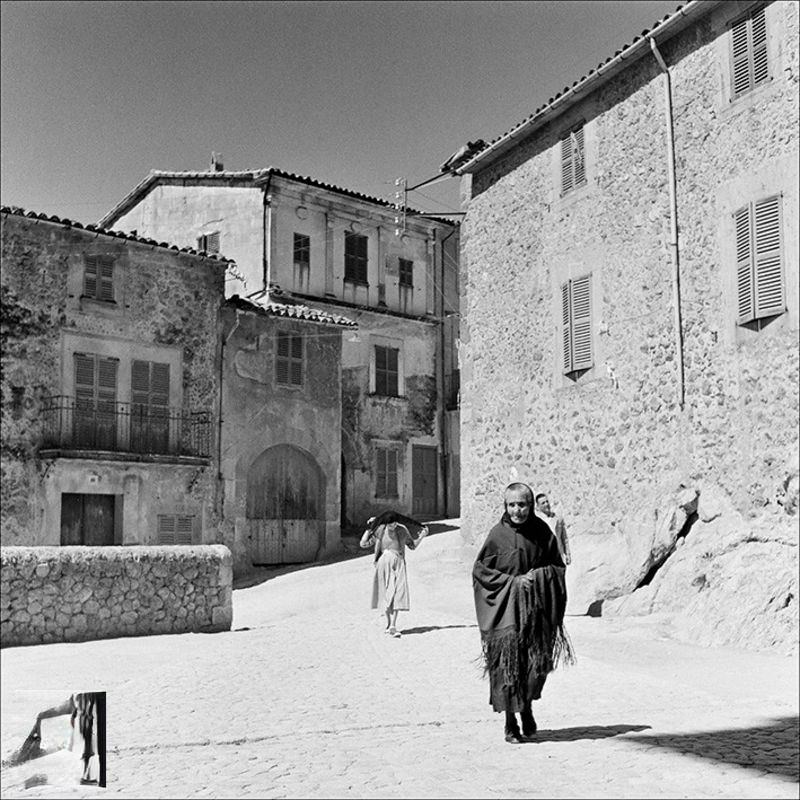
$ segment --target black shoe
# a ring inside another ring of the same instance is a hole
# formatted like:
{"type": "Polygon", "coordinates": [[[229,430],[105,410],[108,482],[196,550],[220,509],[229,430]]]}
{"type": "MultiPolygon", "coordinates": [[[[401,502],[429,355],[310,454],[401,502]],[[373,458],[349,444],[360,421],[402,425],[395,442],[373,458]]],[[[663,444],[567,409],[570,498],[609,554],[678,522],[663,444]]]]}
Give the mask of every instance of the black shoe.
{"type": "Polygon", "coordinates": [[[515,726],[513,727],[506,726],[505,731],[505,741],[508,743],[519,744],[523,743],[523,739],[520,733],[519,728],[515,726]]]}
{"type": "Polygon", "coordinates": [[[529,710],[520,714],[522,725],[522,734],[524,738],[533,738],[537,731],[537,725],[534,717],[531,711],[529,710]]]}

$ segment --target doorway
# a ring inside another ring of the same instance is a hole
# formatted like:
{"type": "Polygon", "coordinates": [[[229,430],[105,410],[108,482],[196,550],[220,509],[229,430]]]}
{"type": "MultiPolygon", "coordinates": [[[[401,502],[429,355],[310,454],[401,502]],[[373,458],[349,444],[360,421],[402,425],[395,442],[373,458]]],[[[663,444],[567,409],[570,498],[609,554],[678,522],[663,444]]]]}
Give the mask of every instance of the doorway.
{"type": "Polygon", "coordinates": [[[438,486],[437,447],[412,445],[412,514],[418,516],[435,516],[437,512],[438,486]]]}
{"type": "Polygon", "coordinates": [[[112,494],[93,494],[61,493],[61,545],[107,546],[115,544],[115,522],[116,496],[112,494]]]}

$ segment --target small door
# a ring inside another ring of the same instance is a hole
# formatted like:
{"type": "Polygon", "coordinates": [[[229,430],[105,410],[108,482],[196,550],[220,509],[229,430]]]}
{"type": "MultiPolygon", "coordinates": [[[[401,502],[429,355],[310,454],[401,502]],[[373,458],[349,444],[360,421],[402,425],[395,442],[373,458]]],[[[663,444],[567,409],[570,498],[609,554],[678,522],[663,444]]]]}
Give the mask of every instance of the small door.
{"type": "Polygon", "coordinates": [[[412,450],[412,513],[421,516],[433,516],[437,514],[438,481],[437,456],[437,448],[433,447],[413,445],[412,450]]]}
{"type": "Polygon", "coordinates": [[[103,546],[114,545],[115,495],[62,493],[61,526],[61,545],[103,546]]]}

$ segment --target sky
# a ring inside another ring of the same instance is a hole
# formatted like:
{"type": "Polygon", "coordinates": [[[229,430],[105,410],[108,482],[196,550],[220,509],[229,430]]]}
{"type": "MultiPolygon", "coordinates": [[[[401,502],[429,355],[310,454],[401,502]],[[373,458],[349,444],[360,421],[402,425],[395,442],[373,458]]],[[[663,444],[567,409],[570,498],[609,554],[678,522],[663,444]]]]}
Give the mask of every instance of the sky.
{"type": "MultiPolygon", "coordinates": [[[[676,0],[482,2],[478,1],[378,2],[234,2],[16,2],[0,2],[0,203],[85,222],[96,222],[152,170],[208,170],[212,151],[220,152],[226,170],[275,167],[391,201],[397,178],[405,177],[410,187],[438,174],[440,165],[467,140],[495,139],[677,7],[676,0]]],[[[408,194],[408,205],[426,212],[459,211],[458,179],[452,178],[408,194]]]]}

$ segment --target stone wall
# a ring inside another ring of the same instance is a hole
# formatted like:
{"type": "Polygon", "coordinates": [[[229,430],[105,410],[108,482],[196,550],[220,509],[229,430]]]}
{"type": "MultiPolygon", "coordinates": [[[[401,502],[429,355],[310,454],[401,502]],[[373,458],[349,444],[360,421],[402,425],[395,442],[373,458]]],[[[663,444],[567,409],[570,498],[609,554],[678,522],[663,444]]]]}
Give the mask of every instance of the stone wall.
{"type": "Polygon", "coordinates": [[[124,636],[224,631],[230,629],[232,618],[232,562],[230,550],[221,545],[203,546],[135,547],[3,547],[1,552],[2,605],[0,609],[0,637],[3,646],[91,640],[124,636]]]}
{"type": "MultiPolygon", "coordinates": [[[[572,532],[574,561],[568,573],[581,614],[596,600],[630,593],[677,553],[676,541],[693,537],[702,526],[674,529],[670,545],[656,550],[662,515],[678,508],[681,491],[724,498],[739,547],[750,546],[739,522],[761,539],[772,537],[757,558],[783,570],[797,561],[796,477],[798,473],[798,213],[797,4],[780,2],[767,5],[771,82],[732,103],[729,91],[729,22],[749,4],[726,3],[660,47],[673,77],[686,407],[681,409],[669,242],[670,225],[663,75],[649,53],[521,142],[498,161],[472,176],[472,192],[462,232],[462,515],[466,540],[477,545],[502,512],[502,487],[517,478],[551,494],[572,532]],[[745,203],[781,192],[787,311],[757,331],[736,325],[733,212],[745,203]],[[560,287],[567,279],[591,273],[593,368],[573,378],[562,375],[560,360],[560,287]],[[558,180],[561,134],[579,121],[584,124],[587,184],[562,197],[558,180]],[[623,580],[612,574],[620,564],[629,572],[623,580]]],[[[767,596],[751,606],[762,608],[779,595],[796,620],[798,592],[796,588],[761,586],[767,596]]],[[[709,588],[694,572],[682,586],[684,602],[709,588]]]]}

